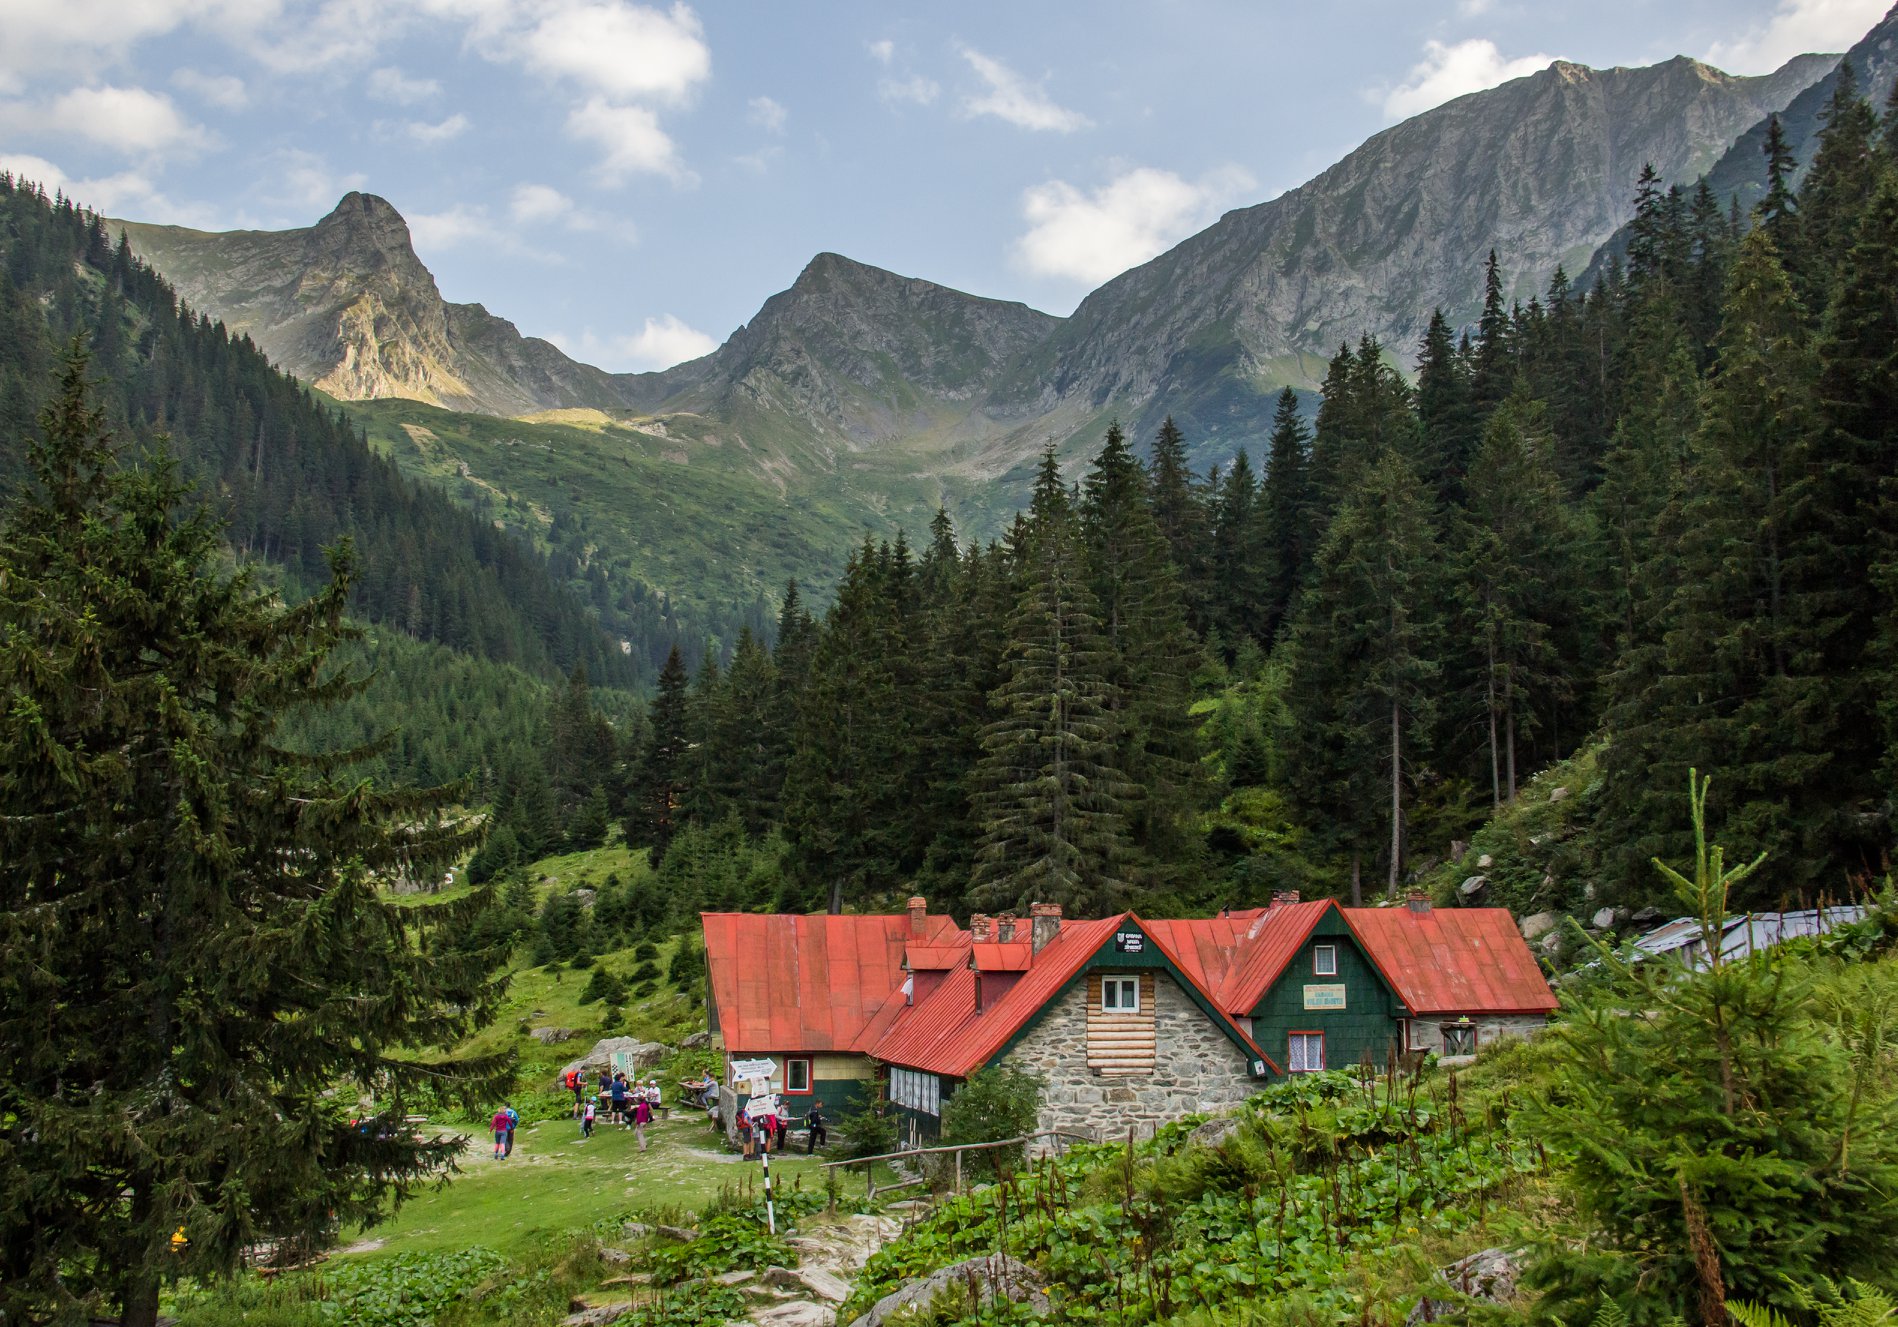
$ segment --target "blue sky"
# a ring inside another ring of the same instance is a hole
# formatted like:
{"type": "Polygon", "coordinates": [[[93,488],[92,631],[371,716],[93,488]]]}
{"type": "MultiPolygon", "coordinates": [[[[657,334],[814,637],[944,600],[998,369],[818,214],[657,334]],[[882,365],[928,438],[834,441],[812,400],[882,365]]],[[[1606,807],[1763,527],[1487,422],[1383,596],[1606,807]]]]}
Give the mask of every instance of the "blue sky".
{"type": "Polygon", "coordinates": [[[1684,52],[1740,73],[1766,72],[1802,50],[1842,50],[1878,20],[1887,0],[1357,0],[1348,6],[1206,0],[972,3],[633,3],[628,0],[0,0],[0,165],[60,187],[109,214],[217,229],[310,225],[351,187],[383,194],[411,221],[417,248],[450,300],[474,301],[608,369],[656,368],[709,350],[823,249],[974,292],[1065,313],[1094,285],[1182,239],[1229,208],[1263,201],[1306,180],[1377,130],[1447,99],[1567,58],[1594,65],[1646,64],[1684,52]]]}

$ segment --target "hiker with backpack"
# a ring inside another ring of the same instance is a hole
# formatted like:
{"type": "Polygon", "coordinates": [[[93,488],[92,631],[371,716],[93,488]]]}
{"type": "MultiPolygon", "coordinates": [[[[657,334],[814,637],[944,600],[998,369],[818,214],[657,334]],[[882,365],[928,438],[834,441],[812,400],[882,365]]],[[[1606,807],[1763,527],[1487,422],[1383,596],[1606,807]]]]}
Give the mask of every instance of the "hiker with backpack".
{"type": "Polygon", "coordinates": [[[647,1149],[646,1128],[653,1118],[653,1109],[651,1103],[642,1096],[632,1104],[632,1125],[641,1153],[647,1149]]]}
{"type": "Polygon", "coordinates": [[[496,1111],[491,1121],[494,1146],[493,1160],[502,1160],[511,1148],[511,1132],[508,1107],[496,1111]]]}
{"type": "Polygon", "coordinates": [[[580,1118],[585,1084],[584,1068],[573,1068],[566,1071],[564,1078],[564,1086],[573,1093],[574,1101],[573,1114],[575,1118],[580,1118]]]}

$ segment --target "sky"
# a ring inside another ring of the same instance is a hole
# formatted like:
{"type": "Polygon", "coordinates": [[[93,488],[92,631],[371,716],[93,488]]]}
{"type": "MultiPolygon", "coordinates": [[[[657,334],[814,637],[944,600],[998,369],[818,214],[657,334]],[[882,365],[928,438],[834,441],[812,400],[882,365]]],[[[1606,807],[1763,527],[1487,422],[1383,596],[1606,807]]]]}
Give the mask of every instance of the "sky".
{"type": "Polygon", "coordinates": [[[1375,132],[1445,101],[1567,59],[1597,66],[1648,64],[1686,53],[1735,73],[1766,73],[1802,51],[1842,51],[1879,20],[1888,0],[1357,0],[1346,6],[1266,0],[961,0],[957,3],[726,0],[0,0],[0,165],[114,216],[217,230],[310,226],[352,188],[383,195],[409,220],[417,250],[450,300],[479,303],[580,358],[614,370],[657,369],[710,351],[823,251],[1063,315],[1099,283],[1159,253],[1233,208],[1263,202],[1309,179],[1375,132]]]}

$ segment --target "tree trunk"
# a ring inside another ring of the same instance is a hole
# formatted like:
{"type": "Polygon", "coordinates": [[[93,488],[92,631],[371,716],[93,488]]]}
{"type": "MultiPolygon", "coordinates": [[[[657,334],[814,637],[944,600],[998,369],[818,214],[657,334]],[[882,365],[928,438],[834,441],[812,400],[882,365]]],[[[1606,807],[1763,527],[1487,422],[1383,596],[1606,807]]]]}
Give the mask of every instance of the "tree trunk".
{"type": "Polygon", "coordinates": [[[1504,702],[1506,733],[1507,783],[1508,801],[1513,804],[1517,795],[1517,762],[1513,683],[1513,669],[1505,668],[1504,702]]]}
{"type": "Polygon", "coordinates": [[[1388,877],[1388,887],[1391,898],[1396,898],[1401,868],[1402,826],[1401,784],[1401,704],[1394,695],[1391,706],[1391,801],[1390,812],[1391,826],[1390,863],[1388,877]]]}
{"type": "Polygon", "coordinates": [[[1361,852],[1354,849],[1352,856],[1351,879],[1351,899],[1353,907],[1362,907],[1361,868],[1361,852]]]}
{"type": "Polygon", "coordinates": [[[1492,807],[1499,810],[1502,803],[1498,737],[1496,715],[1495,671],[1496,665],[1493,634],[1486,643],[1487,649],[1486,700],[1488,712],[1488,735],[1492,782],[1492,807]]]}
{"type": "Polygon", "coordinates": [[[843,883],[842,876],[834,876],[830,888],[828,911],[830,915],[841,915],[843,883]]]}

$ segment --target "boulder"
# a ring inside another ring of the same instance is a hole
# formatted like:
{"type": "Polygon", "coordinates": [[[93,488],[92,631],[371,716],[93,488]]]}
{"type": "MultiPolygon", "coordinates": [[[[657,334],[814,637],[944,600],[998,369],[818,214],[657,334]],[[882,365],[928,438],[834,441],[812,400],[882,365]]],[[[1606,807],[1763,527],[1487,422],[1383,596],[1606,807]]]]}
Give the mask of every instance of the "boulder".
{"type": "MultiPolygon", "coordinates": [[[[1444,1282],[1463,1296],[1490,1304],[1503,1305],[1514,1298],[1521,1272],[1522,1249],[1491,1248],[1478,1252],[1445,1267],[1439,1273],[1444,1282]]],[[[1406,1321],[1406,1327],[1414,1327],[1454,1315],[1461,1315],[1468,1303],[1425,1296],[1415,1305],[1406,1321]]]]}
{"type": "Polygon", "coordinates": [[[698,1230],[662,1224],[654,1228],[657,1234],[682,1242],[688,1242],[696,1240],[700,1237],[698,1230]]]}
{"type": "Polygon", "coordinates": [[[533,1029],[530,1033],[531,1038],[542,1045],[558,1044],[571,1040],[580,1034],[575,1029],[560,1027],[541,1027],[533,1029]]]}
{"type": "Polygon", "coordinates": [[[1633,912],[1630,918],[1631,922],[1639,926],[1648,927],[1654,926],[1664,920],[1666,914],[1659,909],[1651,906],[1647,906],[1633,912]]]}
{"type": "Polygon", "coordinates": [[[1591,919],[1591,924],[1594,929],[1604,931],[1612,929],[1617,923],[1621,915],[1620,910],[1612,907],[1603,907],[1595,911],[1591,919]]]}
{"type": "Polygon", "coordinates": [[[747,1269],[736,1269],[715,1276],[711,1278],[712,1283],[727,1287],[737,1287],[745,1285],[756,1279],[757,1275],[754,1271],[747,1269]]]}
{"type": "Polygon", "coordinates": [[[1476,865],[1479,870],[1487,870],[1493,867],[1494,861],[1492,854],[1484,853],[1479,856],[1476,865]]]}
{"type": "Polygon", "coordinates": [[[691,1034],[684,1038],[681,1043],[682,1048],[689,1049],[698,1049],[710,1046],[712,1035],[709,1031],[702,1030],[691,1034]]]}
{"type": "Polygon", "coordinates": [[[1548,800],[1552,803],[1563,801],[1569,797],[1571,791],[1565,786],[1558,786],[1551,791],[1548,800]]]}
{"type": "Polygon", "coordinates": [[[1520,919],[1519,926],[1524,939],[1531,942],[1558,929],[1561,921],[1561,914],[1554,911],[1542,911],[1520,919]]]}
{"type": "Polygon", "coordinates": [[[573,891],[574,896],[583,908],[592,908],[596,895],[596,891],[590,888],[578,888],[573,891]]]}
{"type": "Polygon", "coordinates": [[[763,1280],[766,1285],[793,1291],[833,1303],[841,1303],[848,1297],[850,1288],[848,1282],[833,1273],[817,1268],[792,1268],[770,1267],[763,1273],[763,1280]]]}
{"type": "Polygon", "coordinates": [[[1205,1147],[1213,1148],[1219,1146],[1238,1132],[1241,1126],[1241,1119],[1236,1115],[1227,1115],[1208,1120],[1196,1127],[1189,1137],[1191,1141],[1205,1147]]]}
{"type": "Polygon", "coordinates": [[[618,1267],[630,1264],[632,1260],[632,1255],[624,1250],[608,1246],[600,1249],[600,1257],[602,1262],[609,1266],[618,1267]]]}
{"type": "Polygon", "coordinates": [[[821,1269],[847,1279],[854,1277],[877,1250],[901,1233],[901,1223],[892,1218],[869,1214],[852,1214],[835,1223],[805,1225],[801,1233],[788,1239],[787,1243],[798,1253],[801,1267],[821,1269]]]}
{"type": "Polygon", "coordinates": [[[972,1290],[979,1299],[1002,1297],[1028,1304],[1033,1311],[1046,1314],[1050,1304],[1037,1274],[1026,1264],[1006,1254],[968,1259],[939,1269],[926,1277],[911,1281],[878,1301],[869,1311],[855,1320],[851,1327],[882,1327],[923,1317],[939,1295],[953,1287],[972,1290]]]}
{"type": "Polygon", "coordinates": [[[571,1313],[563,1319],[563,1327],[598,1327],[615,1322],[630,1312],[633,1306],[630,1302],[626,1304],[607,1305],[582,1309],[571,1313]]]}
{"type": "Polygon", "coordinates": [[[836,1320],[834,1309],[803,1301],[794,1301],[754,1311],[745,1321],[759,1327],[832,1327],[836,1320]]]}
{"type": "Polygon", "coordinates": [[[621,1238],[629,1240],[636,1240],[645,1238],[653,1234],[653,1228],[648,1224],[636,1221],[624,1221],[621,1227],[621,1238]]]}
{"type": "Polygon", "coordinates": [[[1481,892],[1488,886],[1487,876],[1478,874],[1468,877],[1462,881],[1458,887],[1459,894],[1464,897],[1472,897],[1481,892]]]}
{"type": "Polygon", "coordinates": [[[645,1042],[633,1037],[621,1036],[597,1040],[587,1055],[563,1066],[559,1074],[561,1080],[570,1071],[583,1070],[590,1076],[611,1067],[613,1054],[625,1054],[630,1056],[630,1073],[639,1074],[656,1065],[672,1053],[669,1048],[659,1043],[645,1042]]]}
{"type": "Polygon", "coordinates": [[[1545,934],[1535,947],[1545,957],[1553,958],[1557,956],[1562,945],[1563,934],[1559,929],[1545,934]]]}

